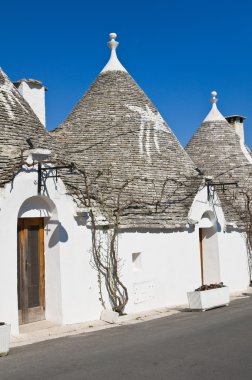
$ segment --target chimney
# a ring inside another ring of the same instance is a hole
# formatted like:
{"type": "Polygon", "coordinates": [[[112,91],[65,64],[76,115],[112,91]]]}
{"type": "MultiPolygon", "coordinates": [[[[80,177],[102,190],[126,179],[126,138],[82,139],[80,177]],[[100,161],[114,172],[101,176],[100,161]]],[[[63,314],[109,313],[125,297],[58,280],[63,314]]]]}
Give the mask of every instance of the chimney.
{"type": "Polygon", "coordinates": [[[41,123],[45,126],[45,91],[47,91],[47,89],[43,84],[43,83],[37,80],[31,79],[23,79],[13,82],[13,83],[20,93],[28,103],[36,115],[39,119],[41,123]]]}
{"type": "Polygon", "coordinates": [[[229,124],[234,128],[236,133],[239,137],[241,142],[244,143],[244,128],[243,123],[244,125],[244,120],[247,118],[239,115],[233,115],[231,116],[225,117],[229,124]]]}

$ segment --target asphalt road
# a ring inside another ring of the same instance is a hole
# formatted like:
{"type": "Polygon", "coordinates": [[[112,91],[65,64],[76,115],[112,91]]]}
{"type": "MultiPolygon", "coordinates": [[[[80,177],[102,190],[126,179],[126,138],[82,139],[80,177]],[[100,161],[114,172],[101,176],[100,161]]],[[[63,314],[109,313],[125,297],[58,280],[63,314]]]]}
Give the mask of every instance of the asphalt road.
{"type": "Polygon", "coordinates": [[[193,312],[183,311],[176,315],[138,324],[119,327],[101,331],[58,339],[12,349],[8,357],[0,358],[0,380],[34,380],[38,379],[49,380],[90,380],[136,380],[162,380],[247,380],[252,380],[252,297],[233,301],[230,306],[216,309],[205,312],[193,312]]]}

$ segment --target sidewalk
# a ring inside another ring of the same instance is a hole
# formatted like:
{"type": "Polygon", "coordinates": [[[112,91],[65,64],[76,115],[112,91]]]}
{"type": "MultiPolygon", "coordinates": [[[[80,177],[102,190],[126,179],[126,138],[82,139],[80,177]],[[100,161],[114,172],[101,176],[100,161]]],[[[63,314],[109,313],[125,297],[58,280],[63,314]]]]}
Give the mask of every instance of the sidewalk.
{"type": "MultiPolygon", "coordinates": [[[[112,324],[99,320],[91,321],[83,323],[67,325],[58,325],[49,321],[41,321],[20,326],[20,334],[16,336],[15,335],[11,336],[11,348],[39,342],[52,339],[79,334],[83,334],[125,325],[135,324],[141,322],[149,321],[154,319],[161,318],[177,314],[186,309],[187,310],[187,305],[182,305],[175,308],[160,308],[148,311],[131,314],[119,317],[119,323],[112,324]]],[[[236,299],[245,298],[251,295],[250,290],[247,293],[231,295],[231,302],[236,299]]]]}
{"type": "Polygon", "coordinates": [[[133,324],[158,318],[160,318],[176,314],[180,312],[178,309],[162,308],[154,310],[127,315],[119,317],[119,323],[111,324],[100,320],[90,321],[82,323],[67,325],[58,325],[49,321],[44,321],[36,322],[20,326],[20,334],[16,336],[15,335],[11,336],[11,342],[10,346],[11,348],[57,338],[73,335],[93,332],[118,326],[133,324]]]}

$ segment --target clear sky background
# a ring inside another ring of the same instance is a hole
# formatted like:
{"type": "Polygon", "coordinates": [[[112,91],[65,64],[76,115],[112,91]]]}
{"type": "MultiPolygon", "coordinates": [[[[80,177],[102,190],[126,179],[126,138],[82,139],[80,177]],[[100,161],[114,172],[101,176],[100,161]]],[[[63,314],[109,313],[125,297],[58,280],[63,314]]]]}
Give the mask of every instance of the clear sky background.
{"type": "Polygon", "coordinates": [[[233,1],[229,0],[193,0],[189,1],[133,0],[116,1],[54,0],[25,0],[19,1],[1,1],[0,31],[1,35],[0,65],[12,80],[23,78],[33,78],[43,81],[49,90],[46,95],[47,111],[47,127],[52,130],[62,122],[108,61],[110,52],[106,45],[109,32],[117,32],[120,44],[117,52],[121,62],[153,102],[184,146],[210,110],[210,91],[217,90],[219,99],[218,106],[223,115],[240,114],[247,117],[245,128],[246,143],[251,147],[252,143],[252,2],[248,0],[233,1]]]}

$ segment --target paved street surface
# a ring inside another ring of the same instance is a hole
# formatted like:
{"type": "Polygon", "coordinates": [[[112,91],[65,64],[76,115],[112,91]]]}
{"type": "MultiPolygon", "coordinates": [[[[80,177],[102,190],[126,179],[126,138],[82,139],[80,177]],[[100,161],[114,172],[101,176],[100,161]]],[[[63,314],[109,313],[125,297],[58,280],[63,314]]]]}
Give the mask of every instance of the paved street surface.
{"type": "Polygon", "coordinates": [[[12,349],[8,357],[0,358],[0,380],[8,380],[39,379],[48,380],[79,380],[125,380],[162,380],[247,380],[252,380],[252,297],[233,301],[230,306],[205,312],[189,312],[185,310],[178,314],[168,317],[132,325],[117,327],[92,333],[72,336],[12,349]]]}

